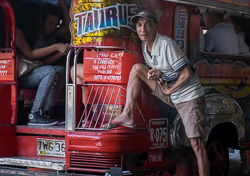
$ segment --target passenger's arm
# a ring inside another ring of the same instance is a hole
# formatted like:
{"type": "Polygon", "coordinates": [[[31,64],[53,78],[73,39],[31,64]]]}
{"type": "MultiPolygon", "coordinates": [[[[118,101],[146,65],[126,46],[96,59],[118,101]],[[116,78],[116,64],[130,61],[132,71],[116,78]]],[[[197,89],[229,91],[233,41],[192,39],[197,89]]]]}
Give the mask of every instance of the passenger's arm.
{"type": "Polygon", "coordinates": [[[23,32],[19,29],[17,27],[16,32],[16,46],[24,56],[25,56],[29,59],[37,59],[51,54],[57,51],[61,52],[62,53],[67,53],[68,49],[68,46],[64,44],[60,43],[56,44],[46,47],[32,50],[28,44],[24,36],[23,32]]]}
{"type": "Polygon", "coordinates": [[[62,8],[63,20],[61,26],[57,29],[55,33],[55,37],[60,37],[66,35],[69,31],[70,18],[69,14],[69,10],[67,6],[66,5],[64,0],[58,0],[61,10],[62,8]]]}
{"type": "Polygon", "coordinates": [[[180,70],[181,72],[181,74],[179,78],[176,82],[171,88],[169,86],[168,88],[167,82],[163,82],[162,79],[160,79],[157,81],[161,88],[164,94],[171,94],[179,89],[185,85],[188,80],[192,77],[193,73],[189,66],[185,66],[180,70]]]}
{"type": "Polygon", "coordinates": [[[66,55],[66,53],[56,52],[56,53],[49,57],[43,60],[42,61],[44,65],[50,65],[54,63],[56,61],[62,57],[66,55]]]}

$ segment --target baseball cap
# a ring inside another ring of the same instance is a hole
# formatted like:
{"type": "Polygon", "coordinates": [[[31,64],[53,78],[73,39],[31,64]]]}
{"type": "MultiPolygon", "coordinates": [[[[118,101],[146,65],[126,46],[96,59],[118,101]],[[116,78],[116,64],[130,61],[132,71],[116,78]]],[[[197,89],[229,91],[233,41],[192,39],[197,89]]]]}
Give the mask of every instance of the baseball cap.
{"type": "Polygon", "coordinates": [[[156,25],[158,22],[157,17],[155,13],[151,11],[145,10],[142,11],[138,13],[139,14],[133,16],[130,21],[136,23],[139,17],[146,18],[144,19],[150,20],[154,22],[156,25]]]}

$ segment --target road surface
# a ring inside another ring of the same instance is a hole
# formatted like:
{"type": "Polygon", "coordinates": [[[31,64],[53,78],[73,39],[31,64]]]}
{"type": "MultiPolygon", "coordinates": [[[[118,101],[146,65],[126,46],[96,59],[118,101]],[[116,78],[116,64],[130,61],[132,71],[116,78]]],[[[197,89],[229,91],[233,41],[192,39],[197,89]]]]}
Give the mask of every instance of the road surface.
{"type": "Polygon", "coordinates": [[[241,174],[240,168],[241,162],[240,157],[239,150],[235,150],[234,153],[229,153],[229,157],[230,161],[229,166],[229,176],[240,176],[241,174]]]}

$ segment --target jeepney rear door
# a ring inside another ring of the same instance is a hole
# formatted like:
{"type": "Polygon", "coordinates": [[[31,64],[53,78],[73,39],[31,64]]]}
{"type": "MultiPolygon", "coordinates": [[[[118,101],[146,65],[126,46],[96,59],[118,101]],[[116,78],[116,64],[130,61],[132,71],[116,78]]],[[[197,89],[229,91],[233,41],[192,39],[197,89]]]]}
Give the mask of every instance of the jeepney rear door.
{"type": "Polygon", "coordinates": [[[1,0],[0,3],[0,157],[12,156],[15,155],[16,142],[15,133],[15,128],[17,113],[16,105],[17,87],[15,71],[16,62],[15,57],[16,59],[15,42],[14,44],[15,38],[15,20],[14,13],[11,6],[7,0],[1,0]]]}

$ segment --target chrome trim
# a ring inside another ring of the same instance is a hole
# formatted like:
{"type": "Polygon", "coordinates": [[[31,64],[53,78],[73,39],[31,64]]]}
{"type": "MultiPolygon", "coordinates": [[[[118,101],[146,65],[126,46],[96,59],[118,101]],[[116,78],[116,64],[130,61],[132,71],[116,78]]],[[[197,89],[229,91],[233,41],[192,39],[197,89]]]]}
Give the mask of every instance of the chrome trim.
{"type": "Polygon", "coordinates": [[[61,171],[65,170],[65,161],[63,160],[49,159],[45,160],[39,159],[41,160],[34,159],[16,158],[12,157],[8,158],[6,157],[4,158],[0,158],[0,165],[9,165],[25,167],[32,167],[45,169],[49,169],[54,170],[61,171]]]}
{"type": "Polygon", "coordinates": [[[77,60],[79,53],[85,48],[72,48],[68,54],[67,56],[66,71],[66,95],[65,110],[66,114],[65,121],[65,130],[68,131],[74,131],[75,129],[76,123],[75,125],[76,117],[76,99],[77,95],[76,88],[76,75],[77,67],[76,69],[77,60]],[[73,83],[69,83],[70,69],[70,58],[73,51],[73,50],[75,51],[74,60],[74,72],[73,76],[74,80],[73,83]]]}
{"type": "Polygon", "coordinates": [[[74,50],[74,48],[72,48],[69,52],[67,56],[66,67],[66,97],[65,104],[65,130],[68,131],[73,131],[74,127],[74,125],[73,125],[70,117],[74,117],[75,116],[74,114],[73,93],[73,88],[71,87],[75,86],[73,84],[69,84],[70,68],[70,59],[72,54],[74,50]]]}
{"type": "MultiPolygon", "coordinates": [[[[99,130],[107,130],[111,129],[109,127],[111,124],[112,119],[115,117],[115,111],[116,107],[120,105],[121,103],[125,103],[126,95],[121,92],[126,90],[123,86],[111,84],[82,84],[84,87],[85,85],[87,89],[90,89],[86,91],[89,92],[88,97],[86,97],[86,102],[84,110],[82,113],[81,118],[76,128],[77,129],[99,130]],[[112,106],[112,110],[110,116],[108,116],[108,108],[106,107],[109,107],[112,106]],[[94,106],[99,107],[99,112],[96,111],[92,112],[92,110],[94,106]],[[87,110],[89,111],[85,114],[86,109],[87,110]],[[106,124],[108,125],[104,127],[105,123],[106,124]],[[114,100],[113,104],[111,101],[114,100]],[[110,92],[110,96],[108,95],[110,92]],[[103,98],[102,100],[100,99],[103,98]],[[89,106],[88,108],[86,107],[89,106]]],[[[148,126],[138,104],[136,103],[134,114],[138,115],[142,118],[143,122],[142,126],[147,128],[148,130],[148,126]]]]}
{"type": "Polygon", "coordinates": [[[244,138],[245,126],[245,122],[243,113],[240,106],[239,105],[236,101],[229,96],[223,94],[215,93],[206,96],[206,116],[208,128],[208,135],[212,130],[213,128],[220,124],[225,123],[230,123],[234,125],[237,131],[238,137],[238,144],[240,147],[240,139],[244,138]],[[207,109],[213,107],[218,106],[220,106],[216,108],[219,109],[220,107],[220,109],[224,108],[224,110],[220,110],[219,113],[215,113],[209,109],[207,109]],[[223,107],[222,104],[228,104],[228,107],[223,107]]]}
{"type": "Polygon", "coordinates": [[[75,109],[74,92],[75,86],[73,85],[67,85],[66,90],[66,107],[65,126],[65,130],[68,131],[74,131],[75,129],[75,109]]]}
{"type": "Polygon", "coordinates": [[[67,55],[66,64],[66,85],[69,81],[69,76],[70,62],[70,58],[75,48],[71,48],[67,55]]]}

